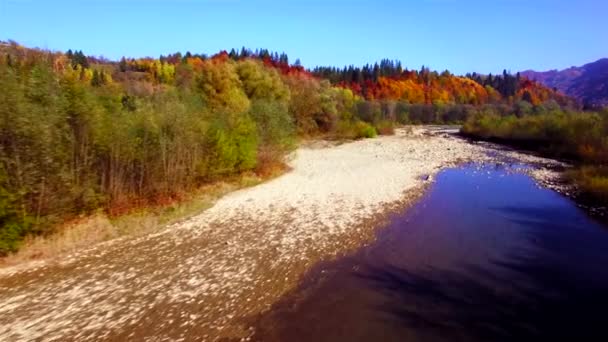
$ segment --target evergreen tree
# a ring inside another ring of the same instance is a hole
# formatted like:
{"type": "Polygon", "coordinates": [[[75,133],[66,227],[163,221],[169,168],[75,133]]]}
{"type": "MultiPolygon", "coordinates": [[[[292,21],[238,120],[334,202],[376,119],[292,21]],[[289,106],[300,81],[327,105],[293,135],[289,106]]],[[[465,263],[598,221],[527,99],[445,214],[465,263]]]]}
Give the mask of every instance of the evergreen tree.
{"type": "Polygon", "coordinates": [[[95,87],[101,86],[101,82],[99,73],[96,69],[95,71],[94,69],[93,74],[91,81],[91,85],[95,87]]]}
{"type": "Polygon", "coordinates": [[[230,59],[236,60],[238,59],[238,55],[234,48],[232,48],[229,53],[228,55],[230,59]]]}
{"type": "Polygon", "coordinates": [[[128,67],[127,62],[125,57],[123,56],[120,61],[119,64],[119,70],[122,72],[126,72],[128,67]]]}

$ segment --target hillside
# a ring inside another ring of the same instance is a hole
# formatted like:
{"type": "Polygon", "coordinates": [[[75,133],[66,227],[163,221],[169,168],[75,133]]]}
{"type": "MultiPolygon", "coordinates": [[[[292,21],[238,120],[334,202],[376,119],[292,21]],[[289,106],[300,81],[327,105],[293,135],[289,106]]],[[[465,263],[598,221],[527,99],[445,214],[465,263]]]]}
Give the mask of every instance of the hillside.
{"type": "Polygon", "coordinates": [[[522,75],[539,82],[549,87],[557,89],[577,99],[587,106],[604,106],[608,105],[608,58],[604,58],[592,63],[587,64],[580,67],[573,67],[562,70],[552,70],[543,72],[539,72],[528,70],[520,73],[522,75]]]}
{"type": "Polygon", "coordinates": [[[297,60],[292,65],[286,54],[273,53],[265,49],[222,51],[214,55],[178,53],[152,58],[122,58],[116,61],[88,56],[81,50],[62,52],[27,48],[14,42],[0,43],[0,145],[0,256],[16,251],[26,236],[52,233],[63,222],[101,210],[115,216],[145,207],[167,205],[185,198],[201,186],[249,173],[264,177],[283,167],[283,157],[293,150],[298,137],[320,136],[332,139],[355,139],[393,133],[394,124],[461,123],[474,115],[491,112],[501,115],[547,112],[570,102],[565,96],[528,79],[510,74],[460,77],[445,71],[440,73],[423,67],[420,71],[403,69],[400,63],[387,60],[360,68],[320,68],[306,71],[297,60]]]}

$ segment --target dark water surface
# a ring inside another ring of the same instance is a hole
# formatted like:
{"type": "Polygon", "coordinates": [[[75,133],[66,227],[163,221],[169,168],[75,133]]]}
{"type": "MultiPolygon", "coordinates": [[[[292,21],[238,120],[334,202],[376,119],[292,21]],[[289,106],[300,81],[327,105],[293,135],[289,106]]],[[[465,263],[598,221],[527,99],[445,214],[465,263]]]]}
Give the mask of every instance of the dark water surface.
{"type": "Polygon", "coordinates": [[[254,340],[267,341],[523,341],[608,341],[608,229],[591,219],[570,200],[553,191],[538,187],[532,179],[508,166],[469,165],[441,172],[427,195],[404,215],[394,217],[390,226],[380,232],[377,241],[350,256],[319,265],[308,274],[299,288],[276,305],[258,321],[254,340]]]}

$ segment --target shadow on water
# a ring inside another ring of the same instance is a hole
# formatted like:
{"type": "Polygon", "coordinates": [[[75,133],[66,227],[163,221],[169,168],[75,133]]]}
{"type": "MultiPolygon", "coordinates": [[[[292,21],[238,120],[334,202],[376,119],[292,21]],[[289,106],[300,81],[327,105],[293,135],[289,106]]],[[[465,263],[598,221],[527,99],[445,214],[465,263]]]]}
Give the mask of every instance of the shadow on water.
{"type": "MultiPolygon", "coordinates": [[[[459,336],[462,340],[499,341],[538,340],[608,340],[606,311],[608,307],[608,297],[605,267],[608,263],[606,253],[600,254],[578,247],[576,254],[569,253],[573,260],[594,257],[597,264],[604,267],[590,267],[573,263],[571,267],[587,268],[587,273],[564,266],[562,255],[555,255],[568,244],[589,241],[582,237],[566,239],[551,231],[540,230],[527,236],[535,243],[534,251],[524,250],[514,253],[505,260],[493,260],[491,268],[470,266],[458,271],[429,268],[413,271],[391,265],[369,268],[358,277],[376,290],[383,293],[390,301],[377,306],[377,310],[387,313],[393,318],[414,329],[451,340],[459,336]],[[503,271],[502,276],[495,271],[499,268],[503,271]]],[[[546,227],[535,216],[525,223],[546,227]]],[[[533,210],[525,210],[533,215],[533,210]]]]}
{"type": "Polygon", "coordinates": [[[391,226],[379,234],[377,242],[350,256],[320,265],[306,276],[301,286],[257,320],[255,340],[266,341],[526,341],[565,340],[608,341],[608,231],[590,219],[571,202],[551,191],[537,188],[527,176],[500,169],[468,166],[442,173],[430,193],[408,213],[394,219],[391,226]]]}

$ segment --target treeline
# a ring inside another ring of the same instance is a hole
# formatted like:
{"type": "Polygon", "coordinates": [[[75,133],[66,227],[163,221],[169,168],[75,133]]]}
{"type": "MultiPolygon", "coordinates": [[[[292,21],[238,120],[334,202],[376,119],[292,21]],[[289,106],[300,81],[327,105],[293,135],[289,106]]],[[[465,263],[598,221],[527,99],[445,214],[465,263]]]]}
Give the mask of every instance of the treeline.
{"type": "Polygon", "coordinates": [[[328,80],[334,84],[346,83],[345,84],[357,83],[361,84],[367,81],[377,82],[380,77],[400,77],[404,72],[409,73],[408,69],[404,69],[400,61],[395,61],[388,59],[383,59],[379,62],[372,65],[368,64],[361,67],[356,67],[352,65],[346,66],[341,69],[334,66],[326,67],[321,66],[313,68],[312,73],[318,76],[328,80]]]}
{"type": "Polygon", "coordinates": [[[580,112],[564,110],[556,107],[546,111],[538,111],[534,108],[517,116],[510,113],[502,113],[490,110],[481,112],[471,116],[462,128],[462,132],[471,137],[502,142],[537,151],[548,156],[573,160],[577,165],[574,171],[569,172],[569,176],[577,183],[585,196],[597,203],[608,204],[608,109],[601,112],[580,112]]]}
{"type": "MultiPolygon", "coordinates": [[[[210,57],[205,54],[193,54],[189,52],[183,54],[179,52],[167,55],[161,55],[158,60],[151,58],[129,59],[122,57],[119,63],[119,68],[121,72],[134,71],[146,72],[164,66],[168,67],[188,62],[188,60],[199,60],[204,61],[211,58],[228,58],[235,61],[247,59],[256,59],[261,61],[266,65],[278,69],[282,74],[295,73],[304,73],[305,70],[298,58],[293,64],[290,64],[288,55],[283,52],[281,53],[271,51],[267,49],[260,49],[252,50],[244,47],[239,50],[231,49],[230,52],[222,51],[210,57]]],[[[96,59],[97,62],[104,63],[105,61],[96,59]]],[[[72,51],[68,51],[68,57],[72,51]]],[[[75,55],[79,58],[76,52],[75,55]]]]}
{"type": "Polygon", "coordinates": [[[440,105],[463,104],[477,105],[505,103],[513,104],[522,100],[534,105],[539,105],[549,101],[556,101],[562,106],[576,106],[576,102],[554,90],[522,77],[518,74],[513,75],[505,71],[499,76],[487,75],[469,74],[464,77],[455,76],[448,71],[441,72],[433,71],[424,66],[419,70],[409,70],[402,67],[401,62],[386,59],[378,63],[361,67],[348,66],[341,69],[334,67],[317,67],[311,72],[316,76],[330,80],[335,85],[350,89],[356,94],[370,100],[379,99],[399,101],[411,104],[427,104],[440,105]]]}

